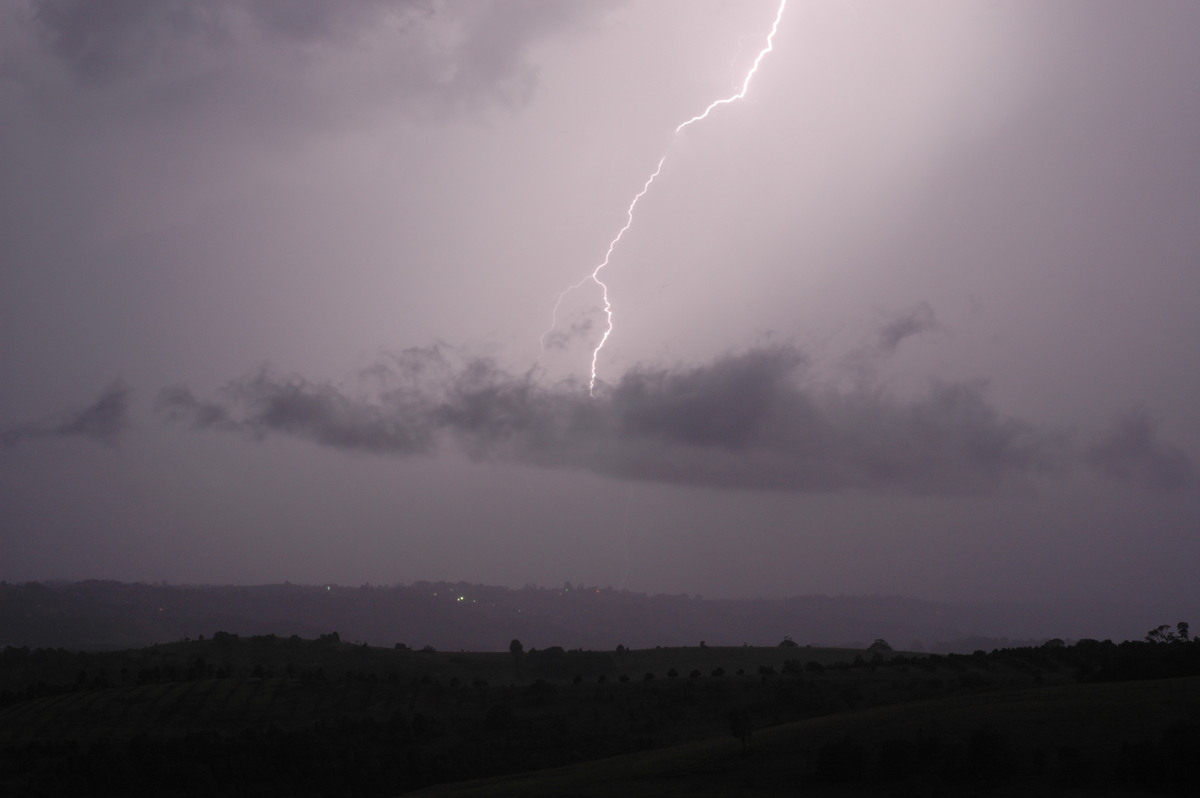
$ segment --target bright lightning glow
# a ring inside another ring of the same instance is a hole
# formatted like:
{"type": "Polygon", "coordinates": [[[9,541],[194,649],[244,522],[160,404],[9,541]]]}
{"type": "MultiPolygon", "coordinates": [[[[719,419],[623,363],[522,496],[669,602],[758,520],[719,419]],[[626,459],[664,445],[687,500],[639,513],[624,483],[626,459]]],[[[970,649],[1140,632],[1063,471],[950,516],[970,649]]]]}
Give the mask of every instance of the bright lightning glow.
{"type": "Polygon", "coordinates": [[[601,287],[606,317],[606,328],[592,354],[590,379],[589,384],[589,394],[594,396],[598,355],[613,330],[612,320],[613,316],[612,307],[608,296],[607,285],[599,279],[599,273],[609,262],[616,245],[632,224],[634,210],[639,200],[646,194],[654,180],[659,174],[666,159],[665,155],[659,162],[655,170],[646,181],[642,189],[632,200],[627,210],[627,219],[625,224],[610,243],[604,259],[589,277],[601,287]]]}
{"type": "MultiPolygon", "coordinates": [[[[668,156],[664,155],[637,195],[633,199],[627,209],[625,224],[610,242],[603,261],[587,276],[561,293],[554,306],[551,326],[541,337],[542,350],[544,354],[547,336],[557,326],[557,314],[563,298],[590,280],[601,288],[606,324],[605,330],[592,353],[589,386],[589,395],[593,396],[597,375],[597,365],[599,354],[613,331],[613,312],[606,285],[598,275],[609,263],[617,244],[632,225],[636,206],[639,201],[648,191],[662,169],[668,156]]],[[[758,54],[746,75],[740,89],[734,95],[714,101],[699,114],[678,125],[674,131],[676,135],[692,124],[705,119],[717,107],[743,99],[761,63],[768,53],[773,52],[773,42],[786,6],[786,0],[781,0],[764,47],[758,54]]]]}
{"type": "Polygon", "coordinates": [[[778,29],[786,4],[786,0],[781,0],[770,32],[767,37],[765,47],[760,51],[747,74],[739,91],[729,97],[717,100],[711,103],[703,112],[680,124],[674,131],[678,133],[692,124],[705,118],[717,107],[743,99],[748,91],[751,82],[765,56],[773,50],[773,41],[778,29]]]}
{"type": "Polygon", "coordinates": [[[617,244],[632,224],[634,210],[639,200],[646,194],[654,180],[659,174],[666,159],[665,155],[659,162],[655,170],[646,181],[642,189],[632,200],[626,211],[626,222],[610,243],[603,261],[587,276],[580,281],[564,290],[559,296],[553,308],[551,326],[541,337],[543,352],[545,348],[546,336],[550,334],[557,325],[557,313],[563,299],[571,292],[579,288],[588,281],[592,281],[601,287],[607,323],[606,329],[598,346],[593,353],[591,379],[589,386],[589,393],[593,393],[595,378],[596,360],[597,354],[612,331],[612,309],[608,298],[607,287],[598,277],[600,271],[608,265],[617,244]]]}

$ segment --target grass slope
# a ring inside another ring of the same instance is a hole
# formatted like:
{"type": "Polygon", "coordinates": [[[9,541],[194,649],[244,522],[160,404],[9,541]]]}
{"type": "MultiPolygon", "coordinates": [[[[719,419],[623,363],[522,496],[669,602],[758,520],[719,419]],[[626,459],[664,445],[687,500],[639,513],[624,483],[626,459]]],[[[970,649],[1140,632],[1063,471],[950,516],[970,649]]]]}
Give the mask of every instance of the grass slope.
{"type": "MultiPolygon", "coordinates": [[[[757,732],[745,752],[733,737],[583,763],[546,771],[432,787],[416,795],[461,798],[574,796],[581,798],[689,796],[693,798],[739,796],[939,795],[944,793],[944,778],[931,768],[934,759],[960,773],[973,794],[1096,795],[1119,790],[1108,780],[1112,765],[1130,758],[1130,746],[1160,738],[1173,724],[1193,722],[1200,716],[1200,677],[1180,679],[1045,687],[946,698],[876,708],[782,725],[757,732]],[[896,751],[913,755],[908,763],[895,758],[896,751]]],[[[1142,794],[1141,788],[1124,784],[1120,794],[1142,794]]],[[[1144,794],[1171,794],[1170,788],[1144,794]]]]}

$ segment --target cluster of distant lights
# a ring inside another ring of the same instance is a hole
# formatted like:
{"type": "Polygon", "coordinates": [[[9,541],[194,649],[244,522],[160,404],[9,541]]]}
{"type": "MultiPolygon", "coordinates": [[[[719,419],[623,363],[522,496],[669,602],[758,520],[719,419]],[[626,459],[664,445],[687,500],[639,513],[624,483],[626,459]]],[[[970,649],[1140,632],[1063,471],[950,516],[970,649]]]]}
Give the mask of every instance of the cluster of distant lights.
{"type": "MultiPolygon", "coordinates": [[[[464,594],[451,593],[450,596],[455,604],[478,604],[478,599],[469,598],[464,594]]],[[[565,587],[558,591],[559,595],[572,592],[572,587],[565,587]]],[[[328,584],[324,586],[327,593],[331,593],[333,589],[334,585],[328,584]]],[[[594,593],[598,595],[602,593],[601,588],[595,588],[594,593]]],[[[433,597],[439,597],[439,592],[435,591],[431,593],[433,597]]],[[[494,602],[488,602],[489,606],[494,607],[496,606],[494,602]]],[[[516,608],[515,612],[522,612],[521,608],[516,608]]],[[[578,590],[574,592],[582,592],[578,590]]]]}
{"type": "MultiPolygon", "coordinates": [[[[464,594],[450,594],[456,604],[464,604],[466,603],[475,604],[479,602],[475,599],[470,599],[464,594]]],[[[572,588],[565,587],[561,590],[557,592],[561,595],[567,593],[572,592],[572,588]]],[[[595,588],[593,592],[597,595],[602,593],[601,588],[595,588]]],[[[434,591],[432,594],[433,597],[438,597],[440,592],[434,591]]],[[[496,606],[494,602],[488,602],[488,605],[494,607],[496,606]]],[[[516,612],[523,611],[517,607],[516,612]]],[[[582,592],[577,590],[574,592],[582,592]]]]}

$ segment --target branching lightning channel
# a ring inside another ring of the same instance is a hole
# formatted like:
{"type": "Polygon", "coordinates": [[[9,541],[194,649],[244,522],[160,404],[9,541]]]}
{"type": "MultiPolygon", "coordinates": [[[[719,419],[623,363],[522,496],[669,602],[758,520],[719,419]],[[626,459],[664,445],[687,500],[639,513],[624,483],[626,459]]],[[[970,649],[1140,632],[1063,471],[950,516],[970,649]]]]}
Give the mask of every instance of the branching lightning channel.
{"type": "Polygon", "coordinates": [[[773,51],[774,38],[776,34],[786,6],[786,0],[781,1],[764,47],[757,55],[743,82],[741,89],[731,96],[714,101],[701,113],[678,125],[674,132],[678,133],[694,123],[704,119],[717,107],[743,99],[748,91],[750,84],[760,65],[766,55],[773,51]]]}
{"type": "MultiPolygon", "coordinates": [[[[541,337],[542,349],[544,353],[547,335],[557,327],[557,313],[564,297],[589,281],[596,283],[601,288],[606,327],[592,353],[590,376],[588,387],[589,395],[594,396],[599,354],[613,331],[613,309],[609,298],[607,285],[600,278],[600,272],[608,265],[619,242],[632,225],[636,206],[662,171],[667,155],[663,155],[652,174],[648,177],[639,193],[635,195],[627,209],[625,223],[609,244],[604,258],[591,273],[575,284],[565,289],[559,296],[554,306],[551,327],[541,337]]],[[[702,112],[678,125],[673,132],[677,135],[689,126],[706,118],[718,107],[743,99],[746,95],[752,80],[764,58],[774,49],[774,38],[778,30],[786,5],[787,0],[781,0],[764,46],[759,52],[747,73],[739,90],[730,96],[713,101],[702,112]]]]}

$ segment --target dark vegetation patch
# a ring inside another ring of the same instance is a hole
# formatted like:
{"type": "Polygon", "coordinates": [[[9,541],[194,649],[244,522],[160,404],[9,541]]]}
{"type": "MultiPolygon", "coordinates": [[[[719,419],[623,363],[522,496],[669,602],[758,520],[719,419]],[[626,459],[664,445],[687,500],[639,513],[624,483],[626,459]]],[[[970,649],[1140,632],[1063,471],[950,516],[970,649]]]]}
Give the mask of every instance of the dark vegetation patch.
{"type": "Polygon", "coordinates": [[[1107,790],[1186,794],[1200,750],[1200,646],[1182,626],[1139,642],[1086,641],[955,655],[907,655],[879,645],[856,651],[780,647],[702,647],[599,651],[511,648],[501,653],[441,652],[349,644],[333,632],[311,639],[217,633],[210,638],[122,651],[90,652],[8,646],[0,651],[0,795],[391,795],[452,781],[506,777],[504,782],[461,787],[483,794],[663,794],[663,779],[694,794],[936,794],[940,791],[1107,790]],[[585,782],[557,768],[575,763],[585,782]],[[596,767],[607,773],[596,787],[596,767]]]}

